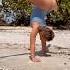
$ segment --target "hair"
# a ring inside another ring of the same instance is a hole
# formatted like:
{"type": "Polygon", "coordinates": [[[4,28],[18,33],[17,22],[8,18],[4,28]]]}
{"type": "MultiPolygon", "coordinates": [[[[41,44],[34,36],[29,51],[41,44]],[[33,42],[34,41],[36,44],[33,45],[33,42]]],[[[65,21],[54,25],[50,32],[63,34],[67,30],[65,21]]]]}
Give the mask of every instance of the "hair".
{"type": "Polygon", "coordinates": [[[50,41],[53,40],[54,36],[55,36],[53,30],[48,27],[44,26],[40,26],[39,28],[39,32],[43,35],[42,37],[46,38],[46,41],[50,41]]]}

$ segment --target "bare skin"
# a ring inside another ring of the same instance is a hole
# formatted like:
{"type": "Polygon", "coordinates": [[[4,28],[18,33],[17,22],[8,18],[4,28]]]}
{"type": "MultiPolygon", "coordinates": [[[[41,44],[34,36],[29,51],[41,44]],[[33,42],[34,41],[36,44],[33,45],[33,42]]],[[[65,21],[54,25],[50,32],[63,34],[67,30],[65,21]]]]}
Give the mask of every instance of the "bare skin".
{"type": "Polygon", "coordinates": [[[38,28],[39,26],[40,25],[36,22],[33,22],[32,27],[32,31],[30,35],[30,50],[31,54],[30,55],[30,59],[34,62],[40,62],[40,59],[35,56],[35,43],[37,34],[39,33],[42,45],[42,53],[45,54],[46,52],[46,42],[45,38],[43,38],[41,33],[40,33],[38,28]]]}
{"type": "Polygon", "coordinates": [[[30,59],[34,62],[40,62],[40,59],[36,58],[35,55],[35,46],[36,36],[38,32],[38,27],[40,26],[36,23],[38,22],[33,22],[32,27],[32,31],[30,37],[30,50],[31,54],[30,59]]]}
{"type": "Polygon", "coordinates": [[[44,36],[43,37],[42,33],[39,32],[41,42],[42,46],[42,54],[45,55],[46,53],[46,49],[48,49],[46,46],[46,40],[44,36]]]}

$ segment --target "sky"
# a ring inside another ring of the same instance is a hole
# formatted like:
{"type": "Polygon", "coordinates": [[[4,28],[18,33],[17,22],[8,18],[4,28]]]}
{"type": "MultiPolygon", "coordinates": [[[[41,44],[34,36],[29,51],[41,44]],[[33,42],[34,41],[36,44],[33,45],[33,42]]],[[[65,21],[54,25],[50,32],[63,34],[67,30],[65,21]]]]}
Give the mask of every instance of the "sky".
{"type": "Polygon", "coordinates": [[[2,5],[2,0],[0,0],[0,5],[2,5]]]}

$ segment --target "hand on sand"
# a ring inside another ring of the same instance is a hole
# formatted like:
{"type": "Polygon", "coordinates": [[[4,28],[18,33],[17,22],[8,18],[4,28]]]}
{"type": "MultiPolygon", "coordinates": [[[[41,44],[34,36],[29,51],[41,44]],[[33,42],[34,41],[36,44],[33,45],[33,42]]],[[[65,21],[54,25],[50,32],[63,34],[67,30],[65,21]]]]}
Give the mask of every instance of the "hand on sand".
{"type": "Polygon", "coordinates": [[[30,61],[37,62],[41,62],[39,58],[30,56],[28,57],[32,60],[30,61]]]}

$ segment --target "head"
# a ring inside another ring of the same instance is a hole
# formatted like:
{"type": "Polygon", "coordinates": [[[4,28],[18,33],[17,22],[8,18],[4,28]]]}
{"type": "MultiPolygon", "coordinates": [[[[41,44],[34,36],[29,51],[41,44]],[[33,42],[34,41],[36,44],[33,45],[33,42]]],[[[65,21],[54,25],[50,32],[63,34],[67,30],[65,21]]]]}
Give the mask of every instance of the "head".
{"type": "Polygon", "coordinates": [[[41,33],[43,38],[47,41],[49,41],[53,40],[54,36],[54,32],[52,31],[53,30],[45,26],[42,27],[41,25],[39,28],[39,32],[41,33]]]}

